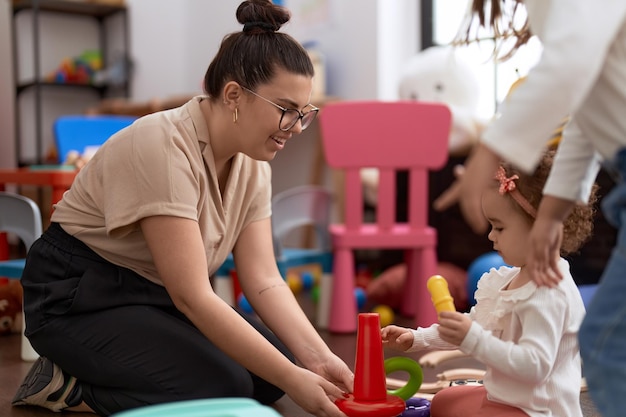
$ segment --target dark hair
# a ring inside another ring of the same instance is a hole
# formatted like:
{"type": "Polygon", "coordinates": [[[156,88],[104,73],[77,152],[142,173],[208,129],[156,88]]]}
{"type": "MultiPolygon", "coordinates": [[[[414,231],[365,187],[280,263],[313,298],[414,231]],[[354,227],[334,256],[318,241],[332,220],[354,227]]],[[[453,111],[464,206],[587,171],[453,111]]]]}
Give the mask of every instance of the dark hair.
{"type": "Polygon", "coordinates": [[[247,88],[254,89],[257,85],[269,82],[273,77],[278,67],[291,73],[308,76],[314,76],[313,65],[307,52],[294,38],[287,34],[277,32],[291,17],[290,13],[286,8],[275,5],[269,0],[248,0],[241,3],[236,12],[236,19],[245,26],[242,31],[229,34],[224,37],[218,52],[210,64],[204,78],[204,90],[211,98],[217,98],[225,84],[230,81],[234,81],[247,88]]]}
{"type": "Polygon", "coordinates": [[[523,8],[523,0],[473,0],[469,11],[461,25],[459,33],[453,42],[456,45],[462,45],[481,40],[477,32],[479,27],[490,27],[496,40],[503,40],[511,38],[515,40],[513,46],[506,52],[501,51],[502,43],[496,42],[493,53],[499,60],[504,61],[513,56],[516,51],[522,46],[528,42],[532,35],[527,18],[521,27],[516,27],[515,22],[517,16],[523,8]],[[488,16],[488,23],[485,17],[488,16]]]}
{"type": "MultiPolygon", "coordinates": [[[[561,247],[561,255],[564,256],[576,252],[591,236],[593,229],[593,221],[595,214],[595,208],[597,197],[597,184],[594,184],[589,200],[587,204],[576,204],[572,211],[563,224],[563,239],[561,247]]],[[[549,149],[544,155],[538,166],[532,175],[526,174],[514,168],[509,163],[501,163],[506,172],[507,178],[516,174],[519,178],[516,182],[516,188],[531,205],[536,209],[538,209],[543,193],[543,189],[551,169],[555,153],[555,149],[549,149]]],[[[529,214],[524,211],[516,202],[514,206],[532,222],[534,221],[529,214]]]]}

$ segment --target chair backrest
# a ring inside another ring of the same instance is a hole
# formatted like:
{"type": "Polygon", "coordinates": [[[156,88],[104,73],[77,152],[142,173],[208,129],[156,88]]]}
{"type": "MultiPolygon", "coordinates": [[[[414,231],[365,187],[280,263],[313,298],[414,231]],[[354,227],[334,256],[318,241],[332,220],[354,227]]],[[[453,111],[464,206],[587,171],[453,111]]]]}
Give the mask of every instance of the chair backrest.
{"type": "Polygon", "coordinates": [[[282,254],[283,241],[292,231],[307,226],[312,226],[314,230],[316,239],[316,248],[326,251],[331,249],[331,243],[328,228],[330,224],[332,197],[331,191],[321,186],[307,186],[291,188],[276,194],[272,199],[272,229],[275,254],[279,259],[282,254]]]}
{"type": "Polygon", "coordinates": [[[56,119],[53,126],[55,143],[58,155],[59,163],[63,163],[66,159],[67,155],[70,151],[76,151],[82,155],[88,147],[101,145],[113,134],[134,122],[137,118],[133,116],[111,115],[66,115],[56,119]]]}
{"type": "Polygon", "coordinates": [[[345,175],[344,201],[344,222],[347,229],[357,229],[363,222],[363,195],[360,171],[364,168],[377,168],[379,173],[376,213],[376,223],[383,229],[390,229],[396,222],[396,172],[408,171],[408,222],[412,229],[427,227],[428,215],[428,172],[443,167],[448,157],[448,144],[451,125],[451,112],[445,104],[414,101],[344,101],[327,104],[319,116],[325,157],[329,167],[343,170],[345,175]]]}
{"type": "Polygon", "coordinates": [[[7,192],[0,192],[0,232],[8,232],[16,234],[23,242],[27,250],[42,233],[42,220],[40,210],[36,203],[30,199],[24,196],[7,192]]]}

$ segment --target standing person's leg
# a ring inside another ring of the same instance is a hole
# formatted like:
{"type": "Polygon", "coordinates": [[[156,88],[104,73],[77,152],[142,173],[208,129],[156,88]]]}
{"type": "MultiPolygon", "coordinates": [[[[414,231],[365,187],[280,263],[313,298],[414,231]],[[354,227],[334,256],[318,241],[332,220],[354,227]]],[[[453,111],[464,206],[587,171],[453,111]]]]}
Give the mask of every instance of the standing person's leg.
{"type": "Polygon", "coordinates": [[[603,417],[623,416],[626,409],[626,304],[626,224],[626,165],[626,149],[622,149],[616,156],[613,166],[618,178],[617,184],[602,201],[602,209],[607,221],[618,229],[617,241],[579,331],[579,342],[584,371],[591,397],[603,417]]]}
{"type": "MultiPolygon", "coordinates": [[[[604,272],[579,332],[579,340],[584,372],[591,397],[603,417],[612,417],[623,416],[626,409],[626,294],[626,227],[622,226],[618,238],[618,243],[604,272]]],[[[626,223],[626,209],[621,220],[626,223]]]]}

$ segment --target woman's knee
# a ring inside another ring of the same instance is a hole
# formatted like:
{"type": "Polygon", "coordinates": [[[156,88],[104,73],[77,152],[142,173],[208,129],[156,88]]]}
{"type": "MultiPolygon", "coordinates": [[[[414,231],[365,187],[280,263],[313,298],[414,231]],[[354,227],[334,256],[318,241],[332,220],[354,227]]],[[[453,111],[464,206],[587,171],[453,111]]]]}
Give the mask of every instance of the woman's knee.
{"type": "Polygon", "coordinates": [[[214,367],[204,367],[200,366],[194,373],[194,375],[189,375],[182,381],[178,382],[181,393],[186,393],[193,398],[241,397],[252,398],[255,390],[253,378],[249,372],[244,368],[233,363],[231,366],[223,366],[218,369],[214,367]]]}

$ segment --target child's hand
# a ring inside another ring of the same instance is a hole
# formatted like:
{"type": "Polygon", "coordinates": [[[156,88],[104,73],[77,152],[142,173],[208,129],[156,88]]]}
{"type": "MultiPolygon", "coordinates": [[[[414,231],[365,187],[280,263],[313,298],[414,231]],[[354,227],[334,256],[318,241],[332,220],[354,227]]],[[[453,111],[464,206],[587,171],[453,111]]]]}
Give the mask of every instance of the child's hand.
{"type": "Polygon", "coordinates": [[[414,337],[410,329],[396,326],[394,325],[384,327],[381,331],[381,334],[383,345],[392,349],[401,351],[405,351],[409,349],[413,344],[414,337]]]}
{"type": "Polygon", "coordinates": [[[462,343],[470,328],[472,321],[466,314],[455,312],[444,311],[440,313],[439,325],[438,329],[440,337],[445,341],[454,345],[458,346],[462,343]]]}

